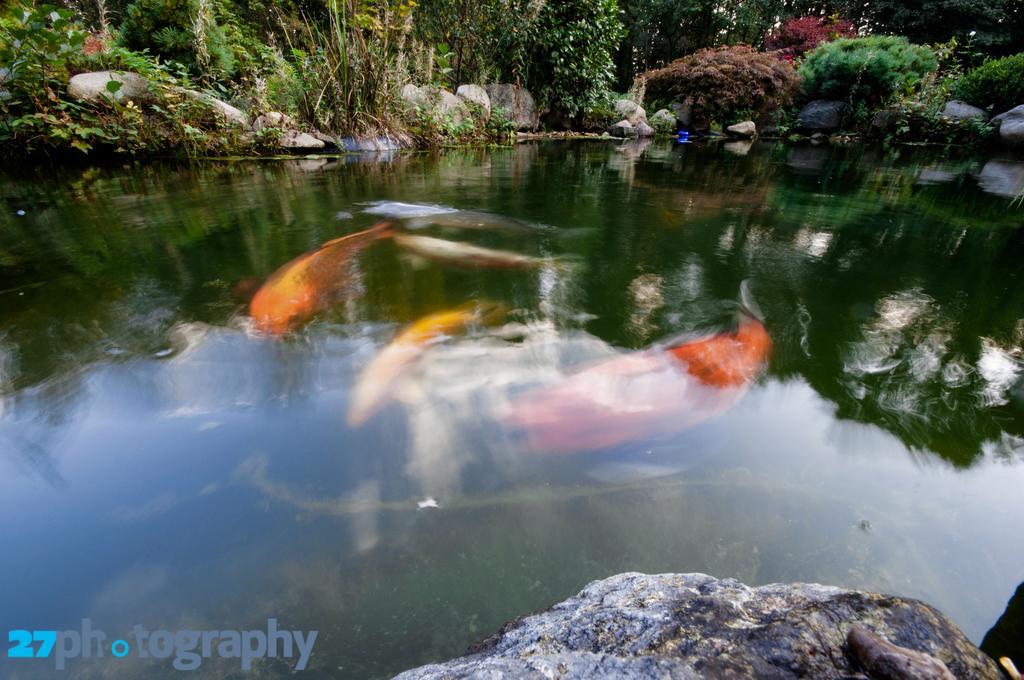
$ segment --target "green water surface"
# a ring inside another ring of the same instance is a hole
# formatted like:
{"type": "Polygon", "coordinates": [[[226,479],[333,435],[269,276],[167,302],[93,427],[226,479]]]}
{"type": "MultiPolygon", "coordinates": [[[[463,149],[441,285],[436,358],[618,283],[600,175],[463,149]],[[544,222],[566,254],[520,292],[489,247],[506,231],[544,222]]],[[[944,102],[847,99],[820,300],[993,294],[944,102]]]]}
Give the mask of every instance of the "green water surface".
{"type": "MultiPolygon", "coordinates": [[[[810,581],[923,598],[952,617],[977,643],[995,623],[1024,576],[1024,224],[1024,160],[854,148],[583,143],[523,143],[514,148],[290,161],[207,162],[68,169],[8,167],[0,178],[0,629],[73,629],[85,617],[114,637],[138,625],[171,630],[260,628],[273,616],[285,627],[320,631],[307,677],[373,678],[458,654],[511,619],[571,596],[589,581],[624,571],[708,573],[749,582],[810,581]],[[595,451],[553,455],[530,450],[495,417],[500,405],[536,384],[553,384],[589,362],[730,323],[745,278],[763,312],[774,347],[765,372],[730,410],[683,431],[595,451]],[[339,302],[285,339],[256,334],[247,316],[246,290],[304,251],[393,215],[431,208],[483,211],[520,221],[526,228],[450,229],[426,226],[419,233],[542,257],[559,264],[524,270],[462,269],[419,259],[385,238],[357,255],[339,302]],[[381,411],[359,428],[345,425],[351,391],[365,365],[411,320],[473,300],[501,301],[509,311],[504,323],[448,338],[424,351],[381,411]]],[[[66,677],[177,676],[169,661],[103,658],[69,663],[66,677]]],[[[3,677],[48,677],[54,670],[38,661],[0,659],[3,677]]],[[[236,661],[208,660],[192,676],[217,678],[238,671],[236,661]]],[[[291,675],[281,660],[257,663],[258,678],[291,675]]]]}

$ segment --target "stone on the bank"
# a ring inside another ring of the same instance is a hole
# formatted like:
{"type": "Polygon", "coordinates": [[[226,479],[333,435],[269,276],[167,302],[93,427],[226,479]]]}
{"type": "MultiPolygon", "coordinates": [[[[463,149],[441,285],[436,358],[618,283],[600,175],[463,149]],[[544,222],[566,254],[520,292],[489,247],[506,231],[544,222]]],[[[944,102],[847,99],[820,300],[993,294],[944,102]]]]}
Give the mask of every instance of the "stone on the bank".
{"type": "Polygon", "coordinates": [[[257,132],[269,128],[274,128],[287,129],[295,126],[295,122],[289,115],[276,111],[271,111],[261,115],[255,119],[252,125],[252,131],[257,132]]]}
{"type": "Polygon", "coordinates": [[[990,122],[994,125],[998,125],[998,129],[1001,140],[1006,145],[1011,147],[1024,148],[1024,105],[1020,105],[1008,111],[994,117],[990,122]]]}
{"type": "Polygon", "coordinates": [[[302,132],[298,130],[292,129],[286,131],[282,136],[280,142],[280,146],[285,149],[294,150],[313,150],[325,148],[325,143],[319,139],[307,133],[302,132]]]}
{"type": "Polygon", "coordinates": [[[806,130],[814,132],[834,132],[841,128],[851,111],[850,107],[846,102],[826,100],[815,100],[804,106],[798,114],[798,122],[800,127],[806,130]]]}
{"type": "Polygon", "coordinates": [[[899,113],[891,109],[884,109],[875,112],[872,117],[870,125],[873,130],[879,133],[883,133],[892,129],[896,124],[899,118],[899,113]]]}
{"type": "Polygon", "coordinates": [[[157,97],[151,89],[149,81],[144,77],[136,73],[127,71],[97,71],[77,74],[70,79],[67,90],[68,95],[74,100],[93,102],[112,100],[122,102],[132,101],[138,103],[147,103],[155,101],[157,97]],[[115,91],[108,90],[108,84],[112,81],[120,82],[120,87],[115,91]]]}
{"type": "Polygon", "coordinates": [[[693,120],[692,104],[689,99],[681,103],[678,102],[670,104],[670,109],[675,116],[679,126],[683,128],[689,128],[693,120]]]}
{"type": "Polygon", "coordinates": [[[456,96],[467,102],[471,102],[481,107],[485,119],[489,118],[491,110],[491,105],[490,98],[484,88],[478,85],[472,84],[465,84],[459,86],[456,91],[456,96]]]}
{"type": "Polygon", "coordinates": [[[409,84],[404,87],[401,94],[408,110],[412,111],[418,108],[426,113],[434,119],[445,119],[457,126],[470,117],[470,112],[464,101],[449,91],[440,88],[424,86],[417,86],[409,84]]]}
{"type": "Polygon", "coordinates": [[[665,132],[673,132],[677,131],[679,125],[677,121],[677,116],[667,109],[660,109],[649,117],[650,124],[657,130],[661,130],[665,132]]]}
{"type": "Polygon", "coordinates": [[[757,129],[754,122],[748,120],[728,126],[725,131],[732,136],[744,138],[750,138],[756,135],[757,129]]]}
{"type": "Polygon", "coordinates": [[[200,102],[207,106],[219,117],[223,120],[231,124],[243,127],[248,127],[249,123],[248,116],[243,112],[237,108],[226,103],[207,93],[175,86],[170,88],[170,91],[192,100],[200,102]]]}
{"type": "Polygon", "coordinates": [[[996,680],[1000,675],[993,662],[974,646],[952,622],[935,609],[919,601],[812,584],[778,584],[752,588],[732,579],[719,580],[704,574],[651,574],[627,573],[591,583],[582,592],[542,613],[508,622],[501,631],[471,648],[469,656],[409,670],[397,677],[402,680],[452,679],[486,677],[516,678],[555,677],[564,680],[599,678],[809,678],[832,680],[860,676],[845,638],[855,625],[880,637],[884,641],[940,661],[957,678],[996,680]]]}
{"type": "Polygon", "coordinates": [[[614,109],[616,117],[628,120],[631,125],[636,126],[641,122],[647,123],[646,112],[641,106],[632,100],[627,98],[618,99],[614,104],[614,109]]]}
{"type": "Polygon", "coordinates": [[[619,138],[638,137],[638,130],[627,120],[624,119],[608,127],[607,131],[610,136],[619,138]]]}
{"type": "Polygon", "coordinates": [[[961,121],[961,120],[980,119],[984,120],[987,116],[986,112],[982,109],[959,100],[952,100],[946,104],[941,114],[945,118],[961,121]]]}
{"type": "Polygon", "coordinates": [[[485,87],[486,92],[490,99],[492,112],[500,111],[515,124],[517,131],[535,130],[539,124],[539,114],[532,94],[525,88],[518,87],[512,84],[490,84],[485,87]]]}
{"type": "Polygon", "coordinates": [[[652,137],[656,134],[654,128],[649,125],[644,121],[641,120],[634,126],[638,137],[646,138],[647,137],[652,137]]]}

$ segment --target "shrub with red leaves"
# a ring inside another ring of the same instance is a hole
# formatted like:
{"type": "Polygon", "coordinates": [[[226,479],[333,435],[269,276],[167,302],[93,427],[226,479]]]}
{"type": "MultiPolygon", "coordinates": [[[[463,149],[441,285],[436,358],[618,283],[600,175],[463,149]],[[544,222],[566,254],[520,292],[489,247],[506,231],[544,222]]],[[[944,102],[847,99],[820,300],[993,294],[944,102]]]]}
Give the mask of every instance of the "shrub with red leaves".
{"type": "Polygon", "coordinates": [[[822,43],[846,37],[855,37],[857,33],[855,25],[851,22],[832,17],[805,16],[788,20],[779,28],[768,33],[765,38],[765,49],[773,51],[781,51],[784,57],[791,59],[802,55],[822,43]]]}
{"type": "Polygon", "coordinates": [[[727,124],[735,122],[742,116],[756,117],[760,114],[787,104],[791,100],[800,80],[792,63],[773,53],[758,52],[746,44],[703,49],[675,61],[662,68],[647,73],[647,96],[656,100],[687,102],[692,106],[695,127],[701,128],[712,120],[727,124]]]}

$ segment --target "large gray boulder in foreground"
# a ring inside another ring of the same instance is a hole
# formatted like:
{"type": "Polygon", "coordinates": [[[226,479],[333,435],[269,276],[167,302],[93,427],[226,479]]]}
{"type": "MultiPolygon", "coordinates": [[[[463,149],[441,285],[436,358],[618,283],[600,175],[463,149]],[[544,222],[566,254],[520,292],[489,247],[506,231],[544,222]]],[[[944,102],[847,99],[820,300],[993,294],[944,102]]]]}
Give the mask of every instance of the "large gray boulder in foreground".
{"type": "Polygon", "coordinates": [[[626,573],[589,584],[581,593],[541,613],[509,622],[495,635],[474,646],[467,657],[410,670],[397,677],[403,680],[478,678],[681,678],[814,678],[820,680],[846,678],[999,678],[999,673],[993,662],[975,647],[951,621],[928,605],[914,600],[811,584],[779,584],[752,588],[731,579],[719,580],[704,574],[652,574],[626,573]]]}

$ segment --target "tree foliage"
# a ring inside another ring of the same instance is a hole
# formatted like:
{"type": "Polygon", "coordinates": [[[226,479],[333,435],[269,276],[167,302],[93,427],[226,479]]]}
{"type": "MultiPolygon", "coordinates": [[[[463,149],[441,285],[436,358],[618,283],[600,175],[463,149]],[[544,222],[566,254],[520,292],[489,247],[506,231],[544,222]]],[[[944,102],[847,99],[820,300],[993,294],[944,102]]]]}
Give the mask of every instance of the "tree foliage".
{"type": "Polygon", "coordinates": [[[799,57],[823,43],[842,38],[851,38],[856,36],[856,27],[852,22],[836,17],[805,16],[798,18],[791,18],[765,36],[764,43],[765,49],[781,51],[788,57],[799,57]]]}
{"type": "Polygon", "coordinates": [[[811,98],[838,99],[875,105],[894,93],[912,86],[937,66],[936,56],[930,48],[912,44],[903,37],[873,36],[864,38],[844,39],[822,44],[806,56],[800,67],[800,73],[804,80],[804,90],[811,98]]]}
{"type": "Polygon", "coordinates": [[[982,107],[990,107],[997,112],[1002,112],[1024,103],[1024,52],[1016,55],[989,61],[968,73],[956,84],[955,91],[958,97],[972,104],[982,107]]]}
{"type": "Polygon", "coordinates": [[[656,99],[689,102],[693,108],[695,120],[714,120],[730,124],[737,117],[754,117],[763,112],[785,104],[791,99],[798,85],[798,77],[792,64],[770,53],[759,52],[748,46],[740,45],[704,49],[676,61],[663,68],[647,73],[647,95],[656,99]]]}
{"type": "Polygon", "coordinates": [[[546,2],[539,12],[533,32],[534,40],[526,70],[527,84],[541,102],[561,110],[570,116],[576,116],[601,99],[611,84],[614,66],[612,56],[620,40],[622,31],[617,0],[561,0],[557,2],[546,2]]]}

